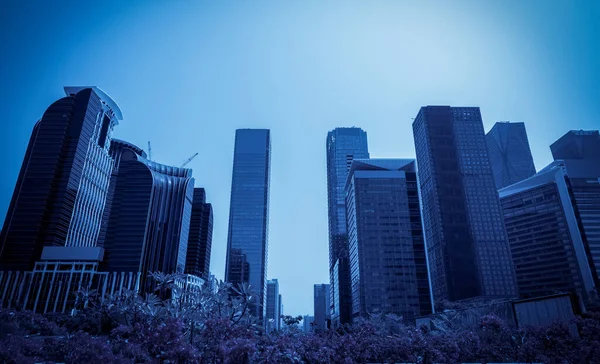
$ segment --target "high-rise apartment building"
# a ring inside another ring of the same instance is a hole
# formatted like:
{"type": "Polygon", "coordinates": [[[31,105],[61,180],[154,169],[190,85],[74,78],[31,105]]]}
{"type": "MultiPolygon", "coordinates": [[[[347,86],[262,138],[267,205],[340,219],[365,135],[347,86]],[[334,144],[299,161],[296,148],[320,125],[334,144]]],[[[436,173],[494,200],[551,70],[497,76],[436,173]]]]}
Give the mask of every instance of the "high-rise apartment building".
{"type": "Polygon", "coordinates": [[[269,332],[280,329],[280,304],[279,299],[280,299],[278,279],[272,279],[267,281],[266,315],[265,326],[267,332],[269,332]]]}
{"type": "Polygon", "coordinates": [[[574,202],[573,193],[562,162],[554,162],[534,176],[500,190],[499,192],[514,263],[520,296],[524,298],[536,297],[559,292],[568,292],[579,298],[581,304],[587,297],[587,293],[593,289],[595,285],[584,245],[584,235],[580,229],[581,220],[574,202]]]}
{"type": "Polygon", "coordinates": [[[598,130],[571,130],[550,146],[555,161],[562,160],[567,172],[575,200],[575,204],[582,222],[586,248],[589,252],[590,260],[596,284],[599,284],[598,279],[600,275],[600,134],[598,130]]]}
{"type": "Polygon", "coordinates": [[[316,331],[322,331],[328,329],[330,324],[330,284],[314,284],[314,327],[316,331]]]}
{"type": "Polygon", "coordinates": [[[532,176],[536,173],[524,122],[497,122],[486,135],[486,140],[493,174],[497,190],[503,188],[532,176]]]}
{"type": "Polygon", "coordinates": [[[151,272],[161,272],[165,273],[184,272],[194,189],[194,180],[190,169],[167,166],[147,159],[141,149],[127,142],[115,140],[111,149],[115,162],[115,173],[111,181],[114,185],[114,193],[106,230],[106,236],[104,240],[105,256],[102,268],[108,271],[129,272],[140,275],[140,289],[146,290],[147,275],[151,272]]]}
{"type": "Polygon", "coordinates": [[[489,158],[480,110],[476,107],[427,106],[421,108],[413,124],[424,225],[433,295],[436,305],[445,299],[452,301],[476,297],[517,297],[516,282],[506,230],[489,158]]]}
{"type": "Polygon", "coordinates": [[[234,284],[247,283],[256,291],[257,302],[250,307],[250,312],[262,322],[265,314],[267,253],[268,241],[270,161],[271,148],[270,131],[265,129],[238,129],[236,132],[231,193],[226,268],[225,277],[226,281],[234,284]]]}
{"type": "Polygon", "coordinates": [[[369,158],[366,132],[359,128],[354,127],[350,128],[336,128],[328,133],[326,145],[327,157],[328,222],[329,230],[329,267],[331,290],[330,304],[331,320],[334,325],[350,322],[352,305],[351,300],[350,276],[347,231],[346,230],[345,184],[352,161],[356,158],[369,158]]]}
{"type": "Polygon", "coordinates": [[[192,274],[208,280],[210,273],[210,262],[212,242],[213,220],[212,204],[206,202],[206,194],[204,188],[194,188],[191,219],[188,244],[187,249],[185,273],[192,274]]]}
{"type": "Polygon", "coordinates": [[[412,323],[417,316],[426,315],[432,313],[432,305],[423,232],[421,218],[415,161],[411,159],[355,159],[351,167],[346,186],[347,221],[350,257],[353,317],[367,317],[374,313],[393,313],[412,323]]]}
{"type": "Polygon", "coordinates": [[[17,181],[0,236],[0,270],[31,270],[41,255],[43,247],[68,247],[95,248],[99,236],[113,162],[109,154],[113,128],[123,118],[120,109],[112,99],[97,87],[65,87],[66,96],[50,105],[40,120],[35,124],[17,181]]]}

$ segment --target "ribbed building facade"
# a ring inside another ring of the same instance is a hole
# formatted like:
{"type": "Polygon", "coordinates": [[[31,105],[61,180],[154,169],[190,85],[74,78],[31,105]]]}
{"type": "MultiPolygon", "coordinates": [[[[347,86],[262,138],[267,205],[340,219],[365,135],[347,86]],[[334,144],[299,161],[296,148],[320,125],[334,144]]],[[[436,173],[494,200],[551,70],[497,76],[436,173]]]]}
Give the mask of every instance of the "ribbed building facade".
{"type": "Polygon", "coordinates": [[[115,141],[111,152],[114,156],[117,173],[113,175],[114,193],[104,241],[105,255],[103,265],[104,270],[122,272],[141,272],[141,289],[145,290],[148,273],[153,272],[171,273],[184,271],[185,266],[194,187],[194,180],[190,169],[168,166],[148,160],[138,147],[122,141],[115,141]]]}
{"type": "Polygon", "coordinates": [[[190,224],[189,238],[187,246],[185,273],[199,276],[208,282],[210,273],[210,263],[212,242],[213,220],[213,214],[212,205],[206,202],[206,194],[204,188],[194,188],[191,219],[190,224]]]}
{"type": "Polygon", "coordinates": [[[346,186],[347,221],[350,257],[350,269],[352,293],[352,316],[367,318],[372,314],[381,313],[391,313],[400,316],[408,323],[414,323],[415,317],[430,314],[432,310],[432,305],[423,230],[422,226],[415,161],[411,159],[355,159],[350,170],[346,186]]]}
{"type": "Polygon", "coordinates": [[[140,280],[140,274],[131,272],[105,272],[99,271],[98,262],[90,261],[37,261],[31,271],[0,271],[0,307],[24,310],[29,310],[40,313],[67,313],[75,307],[77,294],[80,290],[96,290],[100,299],[129,290],[138,291],[140,280]]]}
{"type": "Polygon", "coordinates": [[[590,263],[597,285],[600,274],[600,132],[596,130],[573,130],[568,132],[554,143],[550,147],[555,161],[561,161],[565,167],[571,186],[575,202],[575,207],[578,211],[583,228],[584,242],[590,258],[590,263]]]}
{"type": "Polygon", "coordinates": [[[494,178],[497,190],[518,182],[534,175],[536,172],[532,156],[524,123],[522,122],[497,122],[486,135],[486,140],[494,178]]]}
{"type": "MultiPolygon", "coordinates": [[[[96,290],[101,297],[130,290],[138,293],[149,290],[148,272],[184,272],[191,214],[194,182],[189,169],[167,166],[148,160],[142,149],[130,143],[112,139],[112,130],[122,118],[120,109],[112,99],[97,87],[65,87],[66,96],[49,107],[34,128],[0,238],[0,306],[31,310],[42,313],[65,312],[75,307],[77,294],[80,290],[96,290]]],[[[205,280],[191,275],[186,275],[175,283],[182,287],[198,290],[205,280]]]]}
{"type": "Polygon", "coordinates": [[[230,283],[237,284],[246,283],[253,287],[257,298],[250,308],[250,312],[265,326],[264,318],[266,311],[267,260],[268,238],[269,204],[270,166],[271,146],[270,131],[266,129],[236,129],[231,191],[225,280],[230,283]]]}
{"type": "Polygon", "coordinates": [[[453,301],[477,297],[517,297],[516,281],[502,213],[488,154],[480,110],[476,107],[426,106],[421,108],[413,124],[423,216],[433,294],[436,305],[443,300],[453,301]]]}
{"type": "Polygon", "coordinates": [[[329,268],[331,289],[330,306],[332,325],[347,323],[351,322],[352,298],[350,283],[350,274],[347,231],[346,226],[345,185],[352,161],[356,158],[369,158],[367,138],[366,132],[359,128],[353,127],[349,128],[336,128],[328,133],[326,143],[327,173],[328,221],[329,235],[329,268]]]}
{"type": "Polygon", "coordinates": [[[55,246],[94,247],[99,237],[113,161],[109,154],[112,131],[122,117],[120,109],[112,99],[97,87],[65,87],[66,96],[51,105],[34,127],[0,236],[0,270],[31,270],[40,256],[44,246],[55,246]]]}
{"type": "Polygon", "coordinates": [[[517,278],[519,293],[522,298],[529,298],[563,292],[572,294],[583,302],[587,297],[587,293],[595,287],[594,280],[586,252],[580,216],[574,204],[573,193],[564,166],[560,163],[555,162],[534,176],[500,190],[499,192],[517,278]]]}

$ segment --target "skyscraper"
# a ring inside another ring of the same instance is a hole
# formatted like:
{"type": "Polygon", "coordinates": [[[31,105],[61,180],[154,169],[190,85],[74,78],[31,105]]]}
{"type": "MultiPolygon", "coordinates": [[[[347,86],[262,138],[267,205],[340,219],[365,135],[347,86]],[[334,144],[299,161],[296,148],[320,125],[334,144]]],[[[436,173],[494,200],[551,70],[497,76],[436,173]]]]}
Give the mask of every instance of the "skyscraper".
{"type": "Polygon", "coordinates": [[[121,111],[114,101],[100,89],[93,87],[65,87],[66,96],[51,105],[34,127],[0,236],[0,270],[31,270],[36,260],[40,258],[43,247],[95,247],[99,235],[112,166],[109,150],[113,128],[122,118],[121,111]]]}
{"type": "Polygon", "coordinates": [[[600,134],[598,130],[579,131],[573,130],[568,132],[554,143],[550,147],[555,161],[562,160],[568,175],[575,201],[583,227],[585,244],[591,258],[590,261],[596,282],[598,284],[598,276],[600,276],[600,134]]]}
{"type": "Polygon", "coordinates": [[[282,317],[284,314],[282,299],[282,295],[280,293],[279,295],[279,327],[282,328],[283,328],[283,321],[282,317]]]}
{"type": "Polygon", "coordinates": [[[257,303],[251,306],[250,312],[262,322],[265,314],[267,253],[268,241],[270,161],[271,146],[270,139],[270,131],[265,129],[236,129],[230,208],[226,268],[225,277],[226,281],[234,284],[241,283],[249,283],[253,288],[257,296],[257,303]]]}
{"type": "Polygon", "coordinates": [[[331,288],[330,307],[332,322],[336,325],[340,323],[348,323],[351,319],[351,296],[348,245],[346,226],[345,185],[350,167],[354,158],[369,158],[366,132],[359,128],[353,127],[351,128],[336,128],[328,133],[326,145],[327,155],[327,180],[328,202],[329,248],[329,268],[331,288]]]}
{"type": "Polygon", "coordinates": [[[430,314],[432,310],[432,305],[421,216],[415,163],[414,159],[355,159],[352,164],[346,186],[347,221],[350,257],[353,317],[367,317],[373,313],[393,313],[412,323],[415,317],[430,314]]]}
{"type": "Polygon", "coordinates": [[[107,225],[104,247],[106,252],[102,268],[108,271],[140,273],[140,287],[143,291],[149,288],[146,284],[148,273],[153,272],[171,273],[184,271],[185,266],[194,188],[194,181],[191,170],[161,164],[148,160],[139,148],[127,142],[115,140],[111,149],[115,162],[116,173],[111,181],[114,185],[114,194],[107,225]]]}
{"type": "Polygon", "coordinates": [[[314,324],[315,330],[320,331],[326,330],[329,326],[330,316],[330,284],[314,284],[314,324]]]}
{"type": "Polygon", "coordinates": [[[278,279],[272,279],[267,281],[267,288],[266,311],[266,325],[267,332],[280,329],[280,304],[279,299],[280,299],[278,279]]]}
{"type": "Polygon", "coordinates": [[[517,295],[515,275],[502,212],[490,164],[480,110],[476,107],[427,106],[421,108],[413,124],[425,233],[434,300],[437,305],[443,298],[452,301],[482,296],[487,297],[513,297],[517,295]]]}
{"type": "Polygon", "coordinates": [[[187,246],[186,264],[185,273],[196,275],[208,281],[210,272],[210,262],[212,242],[213,220],[212,205],[206,202],[205,192],[204,188],[194,188],[191,219],[190,225],[189,240],[187,246]]]}
{"type": "Polygon", "coordinates": [[[525,298],[536,297],[559,292],[569,292],[581,299],[580,303],[587,298],[587,293],[594,288],[594,281],[586,253],[579,215],[574,205],[568,178],[561,162],[554,162],[534,176],[500,190],[499,193],[503,210],[514,263],[520,296],[525,298]]]}
{"type": "Polygon", "coordinates": [[[503,188],[532,176],[536,173],[524,123],[520,122],[497,122],[486,135],[486,140],[493,174],[497,190],[503,188]]]}

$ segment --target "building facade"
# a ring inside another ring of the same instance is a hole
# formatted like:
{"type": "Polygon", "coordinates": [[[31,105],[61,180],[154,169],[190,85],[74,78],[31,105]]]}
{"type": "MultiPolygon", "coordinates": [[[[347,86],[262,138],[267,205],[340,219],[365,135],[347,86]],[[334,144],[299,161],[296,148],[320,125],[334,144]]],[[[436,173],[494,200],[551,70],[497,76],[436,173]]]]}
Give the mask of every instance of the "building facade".
{"type": "Polygon", "coordinates": [[[284,314],[282,299],[282,295],[280,293],[279,295],[279,327],[282,328],[283,328],[283,321],[282,317],[284,314]]]}
{"type": "Polygon", "coordinates": [[[314,316],[306,315],[304,316],[303,317],[303,331],[306,333],[314,332],[314,320],[315,320],[314,316]]]}
{"type": "Polygon", "coordinates": [[[532,298],[557,293],[570,293],[579,298],[581,303],[587,298],[587,294],[595,285],[585,249],[580,217],[573,203],[573,194],[564,166],[560,163],[555,162],[534,176],[500,190],[499,193],[503,210],[517,278],[519,293],[522,298],[532,298]]]}
{"type": "Polygon", "coordinates": [[[493,174],[497,190],[518,182],[534,175],[536,172],[532,156],[524,123],[522,122],[497,122],[486,135],[486,140],[493,174]]]}
{"type": "Polygon", "coordinates": [[[116,174],[113,175],[114,190],[110,215],[105,217],[107,221],[106,236],[104,240],[105,255],[102,267],[107,271],[130,272],[141,272],[140,288],[144,291],[149,288],[147,277],[149,272],[161,272],[165,273],[184,272],[191,217],[194,188],[194,181],[191,170],[160,164],[145,158],[144,153],[140,153],[141,149],[127,142],[115,140],[110,152],[114,157],[116,174]]]}
{"type": "Polygon", "coordinates": [[[280,329],[280,304],[279,299],[280,299],[278,279],[272,279],[267,281],[267,288],[266,311],[266,325],[265,325],[267,332],[271,332],[280,329]]]}
{"type": "Polygon", "coordinates": [[[347,222],[350,257],[353,317],[367,317],[374,313],[391,313],[401,316],[407,322],[414,322],[415,317],[430,314],[432,309],[427,262],[421,218],[415,161],[411,159],[354,159],[346,185],[347,222]]]}
{"type": "Polygon", "coordinates": [[[100,89],[93,87],[65,87],[66,96],[51,105],[34,127],[0,236],[0,270],[24,271],[33,269],[36,261],[40,258],[44,246],[59,247],[95,247],[99,236],[113,162],[109,154],[113,129],[122,118],[121,111],[114,101],[100,89]]]}
{"type": "Polygon", "coordinates": [[[424,225],[433,295],[436,305],[444,300],[454,301],[476,297],[517,297],[516,281],[502,213],[488,154],[482,120],[479,107],[426,106],[421,108],[413,124],[424,225]]]}
{"type": "Polygon", "coordinates": [[[212,242],[213,220],[212,204],[206,202],[206,194],[204,188],[194,188],[191,219],[190,224],[189,238],[187,246],[185,273],[195,275],[201,277],[205,280],[209,280],[210,270],[210,263],[212,242]]]}
{"type": "Polygon", "coordinates": [[[599,284],[598,279],[600,275],[600,134],[598,130],[571,130],[550,146],[555,161],[562,161],[568,175],[575,201],[575,206],[578,211],[583,227],[583,236],[586,248],[589,252],[590,262],[596,283],[599,284]]]}
{"type": "Polygon", "coordinates": [[[330,284],[314,284],[314,327],[315,331],[324,331],[330,327],[330,299],[331,295],[330,290],[330,284]]]}
{"type": "Polygon", "coordinates": [[[367,138],[366,132],[359,128],[353,127],[351,128],[336,128],[328,133],[326,145],[327,159],[328,222],[329,232],[329,267],[331,290],[330,304],[331,318],[334,325],[351,322],[351,295],[348,244],[346,227],[345,184],[350,167],[354,158],[369,158],[367,138]]]}
{"type": "Polygon", "coordinates": [[[251,306],[251,313],[262,323],[265,315],[268,234],[270,163],[271,146],[270,131],[265,129],[236,129],[230,208],[226,268],[225,277],[226,281],[234,284],[247,283],[251,285],[257,294],[257,302],[251,306]]]}

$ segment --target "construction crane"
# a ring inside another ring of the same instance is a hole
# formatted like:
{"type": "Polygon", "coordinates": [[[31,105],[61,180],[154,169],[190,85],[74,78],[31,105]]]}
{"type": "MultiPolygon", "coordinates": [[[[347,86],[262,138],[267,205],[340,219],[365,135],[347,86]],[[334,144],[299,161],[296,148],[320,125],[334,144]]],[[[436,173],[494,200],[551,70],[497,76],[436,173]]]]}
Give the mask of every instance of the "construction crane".
{"type": "Polygon", "coordinates": [[[150,141],[148,141],[148,160],[152,160],[152,152],[151,145],[150,141]]]}
{"type": "Polygon", "coordinates": [[[180,168],[183,168],[184,167],[196,157],[199,153],[197,151],[196,153],[183,162],[180,166],[180,168]]]}

